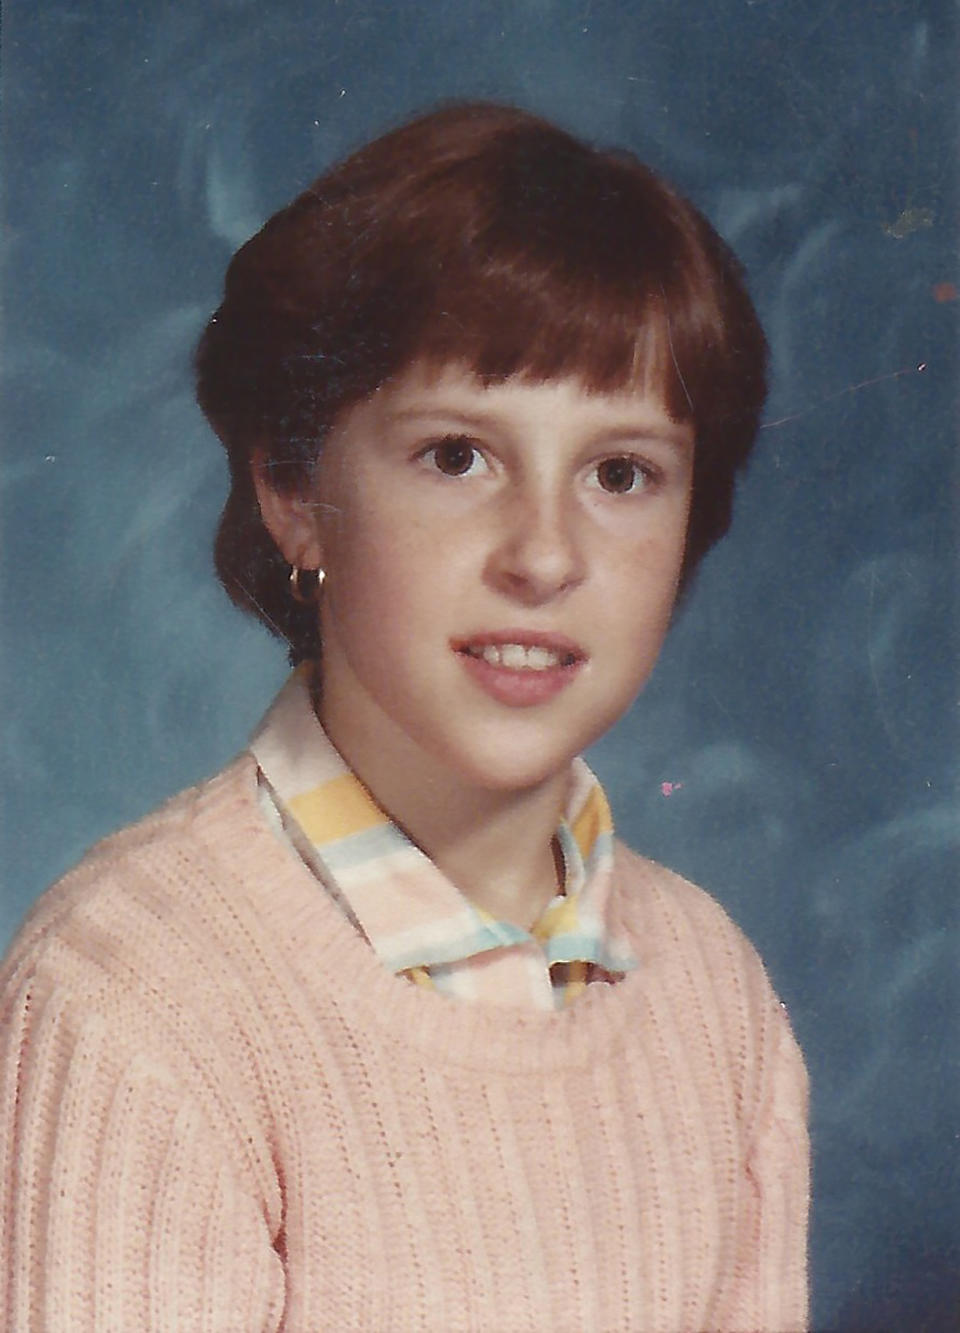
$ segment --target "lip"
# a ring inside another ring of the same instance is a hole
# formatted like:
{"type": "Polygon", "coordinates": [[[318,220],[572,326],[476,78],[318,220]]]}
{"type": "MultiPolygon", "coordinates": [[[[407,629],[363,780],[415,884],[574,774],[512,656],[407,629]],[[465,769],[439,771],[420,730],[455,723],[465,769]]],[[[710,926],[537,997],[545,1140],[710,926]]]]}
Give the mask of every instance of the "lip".
{"type": "Polygon", "coordinates": [[[587,654],[579,644],[562,634],[517,628],[493,631],[483,631],[463,636],[451,641],[451,646],[473,681],[488,695],[498,702],[513,707],[531,707],[548,702],[569,686],[587,660],[587,654]],[[471,655],[466,651],[468,647],[502,646],[506,644],[516,644],[526,647],[541,647],[565,659],[555,666],[537,670],[509,668],[493,664],[471,655]]]}

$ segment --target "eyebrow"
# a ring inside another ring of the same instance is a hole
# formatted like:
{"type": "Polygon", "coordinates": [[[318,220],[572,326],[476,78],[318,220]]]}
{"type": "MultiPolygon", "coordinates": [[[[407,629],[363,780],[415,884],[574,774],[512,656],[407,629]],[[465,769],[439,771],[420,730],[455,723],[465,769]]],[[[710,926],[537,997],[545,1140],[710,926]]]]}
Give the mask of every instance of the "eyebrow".
{"type": "Polygon", "coordinates": [[[390,420],[399,421],[422,420],[433,418],[452,420],[471,428],[486,428],[496,421],[495,414],[471,413],[459,409],[442,406],[426,406],[388,410],[386,414],[390,420]]]}

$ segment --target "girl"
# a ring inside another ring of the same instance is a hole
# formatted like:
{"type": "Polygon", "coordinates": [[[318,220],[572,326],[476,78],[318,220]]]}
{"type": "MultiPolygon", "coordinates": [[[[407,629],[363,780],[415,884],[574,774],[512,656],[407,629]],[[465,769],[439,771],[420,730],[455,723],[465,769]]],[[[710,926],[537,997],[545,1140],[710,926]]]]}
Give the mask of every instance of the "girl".
{"type": "Polygon", "coordinates": [[[729,523],[734,479],[753,442],[764,396],[764,341],[733,257],[700,215],[629,155],[600,153],[521,111],[474,103],[444,108],[374,142],[320,179],[238,252],[197,355],[199,401],[230,456],[232,486],[216,543],[217,568],[229,593],[288,641],[296,670],[244,754],[223,772],[97,848],[39,903],[3,971],[6,1324],[13,1329],[793,1330],[804,1326],[807,1171],[804,1070],[784,1014],[751,947],[703,892],[615,843],[605,797],[579,755],[627,709],[653,667],[679,591],[729,523]]]}

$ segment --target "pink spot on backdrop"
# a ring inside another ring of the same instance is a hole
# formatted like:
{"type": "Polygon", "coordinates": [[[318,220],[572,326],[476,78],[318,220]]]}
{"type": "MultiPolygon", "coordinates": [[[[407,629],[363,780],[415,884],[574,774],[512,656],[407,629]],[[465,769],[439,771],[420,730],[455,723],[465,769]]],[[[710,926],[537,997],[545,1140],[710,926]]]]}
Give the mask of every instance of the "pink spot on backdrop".
{"type": "Polygon", "coordinates": [[[679,790],[684,786],[683,782],[673,782],[665,781],[660,783],[660,789],[663,796],[667,797],[679,790]]]}

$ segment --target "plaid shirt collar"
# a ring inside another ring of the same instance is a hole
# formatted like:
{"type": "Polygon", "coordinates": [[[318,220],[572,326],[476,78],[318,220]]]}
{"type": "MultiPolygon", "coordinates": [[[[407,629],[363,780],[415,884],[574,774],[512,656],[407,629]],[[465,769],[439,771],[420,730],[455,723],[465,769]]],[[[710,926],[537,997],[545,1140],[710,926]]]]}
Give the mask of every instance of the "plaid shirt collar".
{"type": "Polygon", "coordinates": [[[564,893],[553,899],[530,932],[496,919],[473,905],[383,812],[328,739],[316,717],[310,697],[308,667],[301,667],[290,677],[256,731],[250,746],[285,828],[308,863],[388,968],[397,973],[423,968],[438,969],[497,950],[535,951],[542,965],[582,962],[616,975],[637,966],[628,942],[616,924],[612,897],[613,825],[602,787],[581,758],[573,762],[569,801],[557,831],[565,872],[564,893]]]}

